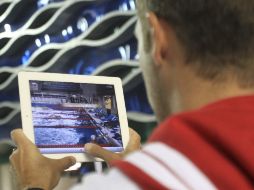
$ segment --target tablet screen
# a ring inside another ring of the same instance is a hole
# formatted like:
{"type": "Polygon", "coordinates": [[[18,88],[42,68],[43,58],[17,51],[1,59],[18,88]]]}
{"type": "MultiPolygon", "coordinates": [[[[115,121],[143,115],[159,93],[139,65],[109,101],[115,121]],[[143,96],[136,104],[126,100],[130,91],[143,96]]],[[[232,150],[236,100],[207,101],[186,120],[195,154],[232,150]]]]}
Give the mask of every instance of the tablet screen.
{"type": "Polygon", "coordinates": [[[114,85],[77,83],[47,81],[29,80],[32,109],[32,115],[35,143],[43,154],[62,153],[79,153],[84,152],[84,144],[91,142],[99,145],[107,149],[115,152],[119,152],[123,150],[123,146],[119,119],[114,85]]]}

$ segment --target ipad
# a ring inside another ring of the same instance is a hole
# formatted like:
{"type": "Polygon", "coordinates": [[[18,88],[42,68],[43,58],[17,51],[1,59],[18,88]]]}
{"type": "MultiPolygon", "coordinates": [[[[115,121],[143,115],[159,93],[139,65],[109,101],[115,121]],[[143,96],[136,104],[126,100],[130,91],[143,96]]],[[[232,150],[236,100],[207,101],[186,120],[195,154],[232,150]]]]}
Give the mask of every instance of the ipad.
{"type": "Polygon", "coordinates": [[[42,154],[50,158],[61,158],[65,156],[74,156],[78,162],[101,161],[97,158],[93,158],[84,152],[84,145],[89,142],[98,144],[104,148],[114,152],[122,152],[126,146],[129,139],[129,133],[121,79],[113,77],[91,76],[63,74],[30,72],[20,72],[18,76],[21,110],[23,131],[30,140],[36,144],[42,154]]]}

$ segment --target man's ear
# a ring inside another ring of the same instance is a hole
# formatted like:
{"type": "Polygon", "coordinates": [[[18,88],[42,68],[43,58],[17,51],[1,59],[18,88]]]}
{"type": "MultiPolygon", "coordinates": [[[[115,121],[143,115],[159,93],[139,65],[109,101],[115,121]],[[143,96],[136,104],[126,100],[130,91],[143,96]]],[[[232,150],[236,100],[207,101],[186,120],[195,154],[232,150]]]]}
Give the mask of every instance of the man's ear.
{"type": "Polygon", "coordinates": [[[158,18],[153,12],[149,12],[147,15],[147,18],[150,24],[151,28],[151,35],[153,43],[153,52],[152,52],[154,60],[157,66],[159,66],[167,62],[167,58],[169,50],[169,46],[168,31],[164,20],[158,18]]]}

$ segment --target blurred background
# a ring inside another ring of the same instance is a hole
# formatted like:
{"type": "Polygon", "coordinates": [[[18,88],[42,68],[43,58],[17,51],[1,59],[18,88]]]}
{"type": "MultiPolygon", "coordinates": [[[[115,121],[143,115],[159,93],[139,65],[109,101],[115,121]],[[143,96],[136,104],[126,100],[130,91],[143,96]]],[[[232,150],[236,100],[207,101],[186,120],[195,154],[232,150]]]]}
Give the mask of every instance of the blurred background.
{"type": "MultiPolygon", "coordinates": [[[[12,177],[9,172],[9,167],[8,158],[12,151],[13,145],[10,139],[10,131],[16,128],[21,128],[21,123],[17,77],[18,71],[32,71],[66,73],[72,74],[87,75],[116,76],[122,79],[125,97],[129,126],[135,129],[141,136],[144,143],[156,124],[156,121],[147,99],[141,71],[139,67],[137,49],[137,42],[134,36],[134,30],[137,19],[135,15],[136,9],[135,0],[0,0],[0,190],[14,190],[15,188],[12,177]]],[[[94,171],[101,172],[102,169],[107,167],[105,163],[89,163],[77,165],[76,171],[65,173],[60,185],[57,189],[68,189],[68,184],[77,183],[81,180],[83,175],[89,172],[94,171]]]]}

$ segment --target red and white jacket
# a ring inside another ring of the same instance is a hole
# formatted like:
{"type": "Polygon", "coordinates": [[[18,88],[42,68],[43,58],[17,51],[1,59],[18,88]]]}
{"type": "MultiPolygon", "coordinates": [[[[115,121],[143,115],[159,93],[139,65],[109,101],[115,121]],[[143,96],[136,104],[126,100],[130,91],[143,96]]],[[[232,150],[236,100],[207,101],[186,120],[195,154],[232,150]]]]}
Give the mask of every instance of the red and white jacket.
{"type": "Polygon", "coordinates": [[[144,146],[142,150],[129,155],[125,160],[114,163],[115,167],[106,174],[92,174],[86,177],[85,182],[73,188],[73,190],[105,189],[136,190],[217,190],[254,190],[254,96],[247,97],[237,97],[224,100],[214,103],[195,111],[180,114],[170,117],[155,130],[149,140],[148,144],[144,146]]]}

